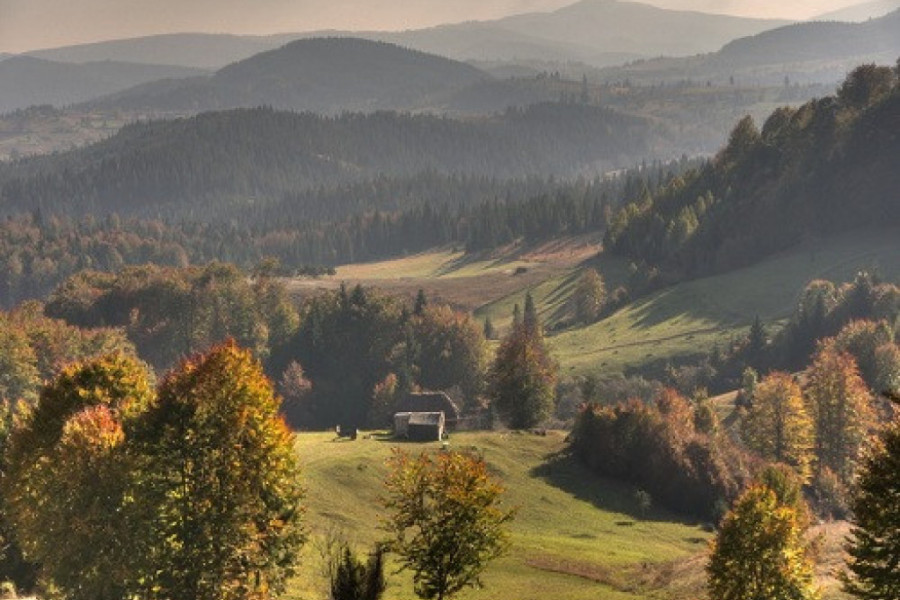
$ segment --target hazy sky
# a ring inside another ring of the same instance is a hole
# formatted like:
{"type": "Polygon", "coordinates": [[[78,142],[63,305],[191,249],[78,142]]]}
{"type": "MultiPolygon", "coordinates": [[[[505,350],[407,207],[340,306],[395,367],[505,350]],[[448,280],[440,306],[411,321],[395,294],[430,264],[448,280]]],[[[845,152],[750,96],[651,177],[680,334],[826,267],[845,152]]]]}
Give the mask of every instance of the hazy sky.
{"type": "MultiPolygon", "coordinates": [[[[243,33],[266,33],[304,31],[329,28],[398,30],[466,20],[486,19],[535,10],[550,10],[575,2],[568,0],[0,0],[0,51],[14,52],[101,40],[171,32],[197,31],[243,33]]],[[[857,3],[862,0],[643,0],[647,3],[665,7],[774,18],[802,19],[857,3]]]]}

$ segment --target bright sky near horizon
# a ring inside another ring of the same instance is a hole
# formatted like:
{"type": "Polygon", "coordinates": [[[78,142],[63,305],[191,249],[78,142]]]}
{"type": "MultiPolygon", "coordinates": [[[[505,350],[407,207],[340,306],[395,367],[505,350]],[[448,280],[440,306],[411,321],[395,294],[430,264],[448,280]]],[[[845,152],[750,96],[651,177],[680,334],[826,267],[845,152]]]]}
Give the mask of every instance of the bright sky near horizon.
{"type": "MultiPolygon", "coordinates": [[[[359,30],[400,30],[468,20],[482,20],[538,10],[552,10],[575,2],[570,0],[381,0],[0,0],[0,52],[16,52],[103,40],[176,32],[207,32],[260,34],[328,29],[359,30]]],[[[646,3],[662,7],[747,16],[801,20],[858,3],[862,0],[673,0],[642,0],[646,3]]]]}

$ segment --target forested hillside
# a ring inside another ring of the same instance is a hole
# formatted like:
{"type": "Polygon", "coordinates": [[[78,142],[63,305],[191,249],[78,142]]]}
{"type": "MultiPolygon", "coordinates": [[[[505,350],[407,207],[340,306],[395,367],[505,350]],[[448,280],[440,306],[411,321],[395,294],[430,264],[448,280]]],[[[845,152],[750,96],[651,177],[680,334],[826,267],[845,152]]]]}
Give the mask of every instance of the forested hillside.
{"type": "Polygon", "coordinates": [[[415,108],[425,105],[436,95],[491,77],[472,66],[441,57],[407,49],[396,45],[354,38],[314,38],[295,41],[277,49],[261,53],[222,68],[211,77],[182,81],[163,81],[145,85],[88,103],[92,109],[110,109],[193,112],[265,105],[281,109],[306,110],[333,115],[348,110],[362,111],[415,108]]]}
{"type": "Polygon", "coordinates": [[[0,213],[39,209],[46,212],[137,215],[216,215],[230,202],[249,204],[280,199],[288,193],[388,176],[408,176],[431,170],[447,174],[483,175],[502,179],[532,176],[598,174],[634,163],[652,153],[656,138],[653,127],[645,120],[588,105],[547,103],[478,120],[459,121],[427,115],[416,116],[392,113],[346,114],[336,118],[279,112],[265,108],[203,114],[189,119],[131,124],[113,138],[80,150],[0,165],[0,213]]]}
{"type": "Polygon", "coordinates": [[[774,112],[760,129],[747,117],[734,128],[727,146],[705,166],[677,180],[657,195],[634,200],[617,215],[607,237],[608,247],[615,252],[659,267],[675,278],[729,270],[796,244],[805,238],[858,228],[897,224],[900,214],[897,192],[900,187],[900,97],[897,73],[888,67],[861,66],[848,77],[836,96],[810,102],[797,109],[783,108],[774,112]]]}

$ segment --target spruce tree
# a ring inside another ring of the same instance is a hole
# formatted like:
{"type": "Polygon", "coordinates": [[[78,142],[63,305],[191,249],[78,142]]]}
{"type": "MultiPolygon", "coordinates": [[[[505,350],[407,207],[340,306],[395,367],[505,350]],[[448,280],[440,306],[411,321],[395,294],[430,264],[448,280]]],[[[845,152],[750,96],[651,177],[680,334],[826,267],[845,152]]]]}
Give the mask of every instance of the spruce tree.
{"type": "Polygon", "coordinates": [[[845,590],[856,597],[868,600],[894,600],[900,597],[900,421],[895,421],[880,437],[863,460],[852,505],[854,525],[847,545],[849,574],[844,579],[845,590]]]}

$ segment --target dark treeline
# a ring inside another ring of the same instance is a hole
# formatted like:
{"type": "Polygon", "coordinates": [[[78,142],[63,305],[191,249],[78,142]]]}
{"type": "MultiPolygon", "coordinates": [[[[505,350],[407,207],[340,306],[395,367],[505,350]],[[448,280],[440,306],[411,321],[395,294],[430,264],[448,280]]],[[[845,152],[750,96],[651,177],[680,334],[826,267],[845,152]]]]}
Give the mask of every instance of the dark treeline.
{"type": "Polygon", "coordinates": [[[0,214],[38,208],[52,214],[94,214],[206,220],[238,206],[253,207],[302,191],[368,180],[377,176],[408,177],[425,171],[487,176],[505,179],[532,176],[571,176],[586,172],[599,173],[637,162],[651,153],[655,131],[648,121],[599,107],[573,104],[547,103],[468,121],[425,115],[411,115],[386,112],[329,117],[281,112],[265,108],[202,114],[193,118],[131,124],[108,140],[70,152],[20,160],[0,166],[0,214]]]}
{"type": "Polygon", "coordinates": [[[856,227],[891,225],[900,222],[896,191],[900,188],[900,142],[895,134],[900,128],[900,87],[897,73],[892,68],[863,65],[850,74],[836,96],[812,101],[797,109],[781,108],[772,113],[760,131],[748,116],[735,127],[725,148],[703,167],[675,180],[661,193],[632,199],[616,216],[607,236],[607,246],[616,252],[658,267],[674,278],[697,276],[739,267],[801,242],[806,236],[827,234],[856,227]]]}
{"type": "Polygon", "coordinates": [[[128,265],[152,264],[179,267],[216,261],[232,262],[249,269],[271,256],[281,262],[283,275],[310,271],[310,266],[323,267],[420,251],[450,243],[474,251],[498,247],[516,240],[534,242],[558,236],[603,231],[614,208],[625,198],[659,189],[692,164],[685,160],[666,164],[658,163],[605,178],[567,182],[535,178],[508,181],[479,177],[447,176],[430,171],[410,178],[381,178],[368,182],[293,194],[278,202],[260,207],[216,211],[205,223],[193,220],[161,221],[117,216],[72,218],[37,210],[0,221],[0,305],[9,307],[26,298],[42,298],[67,277],[83,269],[114,272],[128,265]]]}

